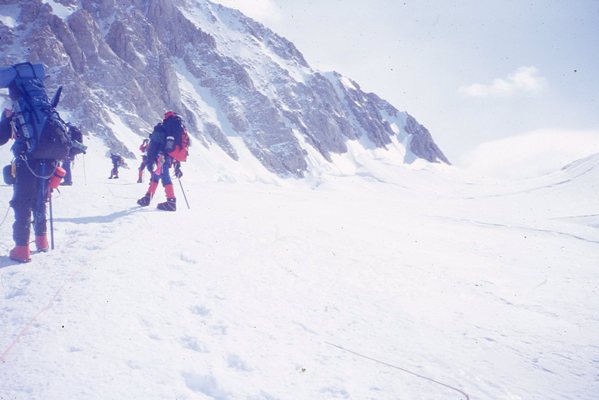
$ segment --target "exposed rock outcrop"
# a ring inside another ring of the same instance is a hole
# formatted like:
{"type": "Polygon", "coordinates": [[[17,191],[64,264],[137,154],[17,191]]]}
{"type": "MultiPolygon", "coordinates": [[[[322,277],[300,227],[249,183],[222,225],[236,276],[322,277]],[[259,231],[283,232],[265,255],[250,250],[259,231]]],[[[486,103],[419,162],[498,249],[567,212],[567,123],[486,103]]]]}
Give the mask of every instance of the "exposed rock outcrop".
{"type": "Polygon", "coordinates": [[[234,136],[241,137],[249,150],[269,170],[282,176],[302,177],[309,167],[304,146],[311,146],[327,160],[332,161],[331,154],[347,152],[347,141],[358,140],[364,145],[385,148],[394,140],[408,144],[407,152],[432,162],[448,162],[428,131],[411,116],[398,110],[374,94],[363,92],[356,83],[336,73],[323,74],[313,70],[292,43],[237,11],[203,0],[107,0],[93,1],[55,0],[54,7],[39,0],[3,0],[15,23],[6,23],[9,17],[0,19],[0,64],[8,65],[25,60],[44,63],[48,68],[47,87],[51,90],[63,84],[65,93],[61,104],[84,129],[102,138],[109,147],[126,155],[134,154],[117,139],[116,127],[122,122],[141,136],[145,137],[166,110],[174,110],[184,115],[191,133],[204,147],[218,146],[233,159],[238,159],[238,152],[228,138],[234,136]]]}

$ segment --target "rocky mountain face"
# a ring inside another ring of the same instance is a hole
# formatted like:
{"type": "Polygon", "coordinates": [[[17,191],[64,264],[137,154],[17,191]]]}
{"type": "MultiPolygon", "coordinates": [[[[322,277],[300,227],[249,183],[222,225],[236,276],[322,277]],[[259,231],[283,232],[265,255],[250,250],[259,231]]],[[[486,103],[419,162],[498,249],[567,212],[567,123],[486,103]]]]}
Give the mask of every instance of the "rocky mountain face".
{"type": "Polygon", "coordinates": [[[46,84],[51,94],[60,85],[64,86],[60,109],[67,111],[69,119],[100,138],[113,150],[132,156],[120,135],[123,126],[145,138],[166,110],[173,110],[184,116],[191,134],[203,147],[220,149],[233,159],[240,157],[232,138],[238,138],[267,169],[279,175],[301,177],[308,169],[307,148],[315,149],[326,160],[331,161],[331,154],[347,152],[347,141],[359,141],[363,146],[385,148],[394,141],[406,146],[406,158],[422,158],[432,162],[449,162],[434,142],[429,132],[412,117],[371,93],[364,93],[356,83],[336,73],[322,73],[312,69],[292,43],[237,11],[203,0],[2,0],[0,7],[0,65],[5,66],[24,61],[41,62],[46,66],[49,77],[46,84]]]}

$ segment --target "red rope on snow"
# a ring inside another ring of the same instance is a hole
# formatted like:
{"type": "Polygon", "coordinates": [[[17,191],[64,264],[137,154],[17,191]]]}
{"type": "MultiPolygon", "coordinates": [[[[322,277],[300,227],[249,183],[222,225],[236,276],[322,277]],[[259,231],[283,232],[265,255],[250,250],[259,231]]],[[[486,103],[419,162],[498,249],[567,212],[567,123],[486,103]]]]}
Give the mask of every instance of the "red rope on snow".
{"type": "Polygon", "coordinates": [[[20,340],[29,330],[42,314],[52,307],[54,302],[63,290],[67,283],[71,281],[78,273],[67,279],[57,291],[44,308],[43,308],[25,325],[10,344],[0,355],[0,363],[6,363],[5,358],[9,353],[16,345],[20,340]]]}

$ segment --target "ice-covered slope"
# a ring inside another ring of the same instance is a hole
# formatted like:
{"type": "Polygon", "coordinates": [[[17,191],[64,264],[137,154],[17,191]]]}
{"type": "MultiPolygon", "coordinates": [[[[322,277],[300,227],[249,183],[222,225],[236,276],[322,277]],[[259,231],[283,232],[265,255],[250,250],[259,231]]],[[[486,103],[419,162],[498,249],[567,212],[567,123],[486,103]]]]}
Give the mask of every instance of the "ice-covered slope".
{"type": "Polygon", "coordinates": [[[240,13],[205,0],[91,1],[75,1],[7,0],[0,10],[0,64],[12,64],[26,59],[49,66],[48,86],[52,91],[59,85],[65,86],[61,108],[74,122],[80,122],[88,132],[102,139],[109,148],[133,158],[135,146],[130,146],[146,136],[167,109],[173,109],[185,116],[197,146],[221,153],[236,161],[244,153],[256,158],[267,170],[280,176],[306,176],[328,169],[336,156],[347,154],[348,148],[357,144],[365,149],[384,149],[389,159],[410,163],[419,158],[432,162],[448,162],[428,131],[410,115],[397,109],[374,94],[362,91],[357,83],[336,73],[322,73],[310,67],[293,44],[240,13]]]}
{"type": "Polygon", "coordinates": [[[513,180],[527,177],[529,178],[554,172],[573,160],[585,158],[599,151],[599,129],[594,129],[576,131],[545,129],[488,142],[480,145],[463,155],[457,165],[465,167],[482,175],[487,175],[506,180],[513,180]]]}
{"type": "MultiPolygon", "coordinates": [[[[145,184],[135,184],[136,170],[123,170],[121,180],[106,180],[110,168],[99,145],[92,145],[90,153],[75,164],[75,185],[53,195],[56,250],[35,256],[29,265],[17,265],[0,256],[0,398],[15,400],[82,399],[380,399],[477,399],[594,400],[599,391],[597,354],[599,229],[596,221],[597,157],[581,161],[542,179],[505,183],[465,178],[452,169],[432,171],[429,164],[416,169],[388,165],[376,175],[332,173],[300,182],[274,178],[273,184],[217,182],[196,164],[189,165],[182,181],[192,209],[187,209],[177,183],[179,210],[174,214],[139,208],[134,203],[145,192],[145,184]]],[[[12,217],[0,222],[0,235],[10,238],[12,217]]],[[[0,204],[8,204],[12,188],[0,186],[0,204]]],[[[9,238],[0,243],[0,254],[7,254],[11,244],[9,238]]]]}

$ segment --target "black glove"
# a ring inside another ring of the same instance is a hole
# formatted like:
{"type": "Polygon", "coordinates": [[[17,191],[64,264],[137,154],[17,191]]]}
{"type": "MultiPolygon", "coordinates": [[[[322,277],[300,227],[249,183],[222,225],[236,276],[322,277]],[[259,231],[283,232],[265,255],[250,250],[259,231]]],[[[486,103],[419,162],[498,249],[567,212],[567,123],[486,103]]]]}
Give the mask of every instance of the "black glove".
{"type": "Polygon", "coordinates": [[[179,179],[183,176],[183,174],[180,168],[180,162],[176,162],[174,166],[174,169],[175,177],[179,179]]]}

